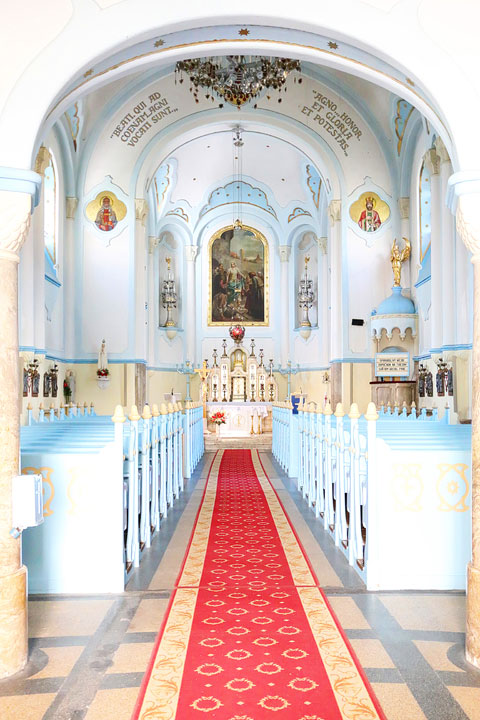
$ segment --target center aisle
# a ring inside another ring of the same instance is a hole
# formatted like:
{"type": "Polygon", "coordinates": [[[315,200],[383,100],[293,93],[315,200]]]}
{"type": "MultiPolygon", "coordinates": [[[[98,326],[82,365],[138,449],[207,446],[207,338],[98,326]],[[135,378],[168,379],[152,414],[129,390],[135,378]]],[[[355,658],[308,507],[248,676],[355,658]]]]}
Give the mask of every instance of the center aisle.
{"type": "Polygon", "coordinates": [[[259,720],[272,717],[293,720],[384,720],[384,715],[320,588],[281,504],[262,466],[257,451],[227,450],[218,453],[214,459],[184,565],[143,682],[132,720],[211,718],[217,720],[259,720]]]}

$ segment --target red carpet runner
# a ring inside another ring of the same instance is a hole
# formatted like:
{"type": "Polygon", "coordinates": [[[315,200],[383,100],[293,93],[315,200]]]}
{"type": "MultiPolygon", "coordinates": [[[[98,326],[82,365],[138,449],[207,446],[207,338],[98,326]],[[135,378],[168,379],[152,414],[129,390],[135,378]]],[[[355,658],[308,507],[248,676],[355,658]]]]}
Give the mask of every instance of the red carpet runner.
{"type": "Polygon", "coordinates": [[[284,718],[290,720],[370,720],[384,717],[321,592],[278,498],[264,472],[256,452],[245,450],[227,450],[215,457],[191,542],[174,596],[145,677],[133,716],[133,720],[184,720],[208,718],[214,720],[262,720],[266,718],[284,718]]]}

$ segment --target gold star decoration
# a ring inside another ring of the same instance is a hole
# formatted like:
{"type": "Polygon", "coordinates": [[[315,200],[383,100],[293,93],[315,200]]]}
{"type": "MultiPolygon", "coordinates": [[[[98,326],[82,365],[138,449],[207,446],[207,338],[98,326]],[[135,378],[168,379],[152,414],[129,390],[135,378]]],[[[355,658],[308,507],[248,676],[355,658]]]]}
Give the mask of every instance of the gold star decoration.
{"type": "Polygon", "coordinates": [[[158,39],[154,44],[155,47],[159,47],[164,45],[165,43],[166,42],[162,39],[158,39]]]}
{"type": "Polygon", "coordinates": [[[247,29],[249,28],[243,28],[241,29],[240,29],[238,34],[241,36],[248,36],[250,33],[251,32],[247,29]]]}
{"type": "Polygon", "coordinates": [[[416,85],[415,84],[411,78],[407,77],[406,80],[406,82],[412,86],[416,85]]]}
{"type": "Polygon", "coordinates": [[[335,42],[331,41],[327,43],[329,47],[330,48],[334,50],[338,48],[338,44],[335,42]]]}
{"type": "Polygon", "coordinates": [[[84,77],[86,78],[93,74],[93,69],[90,69],[84,73],[84,77]]]}

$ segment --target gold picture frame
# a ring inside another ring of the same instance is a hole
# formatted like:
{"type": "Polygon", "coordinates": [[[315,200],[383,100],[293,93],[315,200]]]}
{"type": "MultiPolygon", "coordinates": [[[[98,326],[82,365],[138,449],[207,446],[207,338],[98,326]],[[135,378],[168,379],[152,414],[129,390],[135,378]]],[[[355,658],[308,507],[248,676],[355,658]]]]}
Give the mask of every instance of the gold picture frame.
{"type": "MultiPolygon", "coordinates": [[[[269,326],[269,245],[265,236],[254,227],[242,225],[240,231],[242,235],[236,240],[236,244],[248,241],[250,251],[258,252],[255,258],[243,255],[243,247],[239,255],[229,247],[228,261],[236,267],[239,262],[239,274],[244,277],[253,273],[257,276],[252,278],[257,286],[263,281],[263,286],[259,289],[263,290],[263,318],[254,317],[259,314],[259,303],[250,302],[251,312],[248,308],[248,290],[246,295],[242,292],[242,286],[238,290],[230,288],[225,290],[224,306],[220,307],[218,301],[214,302],[213,285],[213,275],[215,270],[227,260],[219,261],[222,256],[219,252],[214,259],[213,255],[215,250],[214,246],[216,241],[223,239],[225,243],[232,243],[235,225],[229,225],[222,228],[212,235],[208,244],[208,266],[209,278],[207,320],[208,326],[213,327],[229,326],[236,323],[251,327],[269,326]],[[259,248],[263,251],[261,270],[259,268],[259,248]],[[259,245],[255,245],[248,236],[253,236],[259,245]],[[232,301],[232,295],[235,291],[237,300],[232,301]]],[[[229,273],[225,268],[225,277],[229,273]]],[[[251,297],[255,297],[252,290],[251,297]]]]}

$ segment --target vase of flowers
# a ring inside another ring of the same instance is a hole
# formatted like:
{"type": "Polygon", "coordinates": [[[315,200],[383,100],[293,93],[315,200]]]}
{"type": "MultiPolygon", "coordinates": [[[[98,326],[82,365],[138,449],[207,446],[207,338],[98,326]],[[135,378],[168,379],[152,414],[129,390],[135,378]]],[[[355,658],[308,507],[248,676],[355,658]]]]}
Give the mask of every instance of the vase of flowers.
{"type": "Polygon", "coordinates": [[[106,389],[110,383],[109,374],[109,370],[106,368],[98,368],[97,371],[97,384],[100,389],[106,389]]]}
{"type": "Polygon", "coordinates": [[[226,420],[225,413],[220,411],[217,411],[217,412],[211,415],[211,420],[215,423],[216,429],[216,434],[220,436],[220,429],[221,425],[226,423],[226,420]]]}

